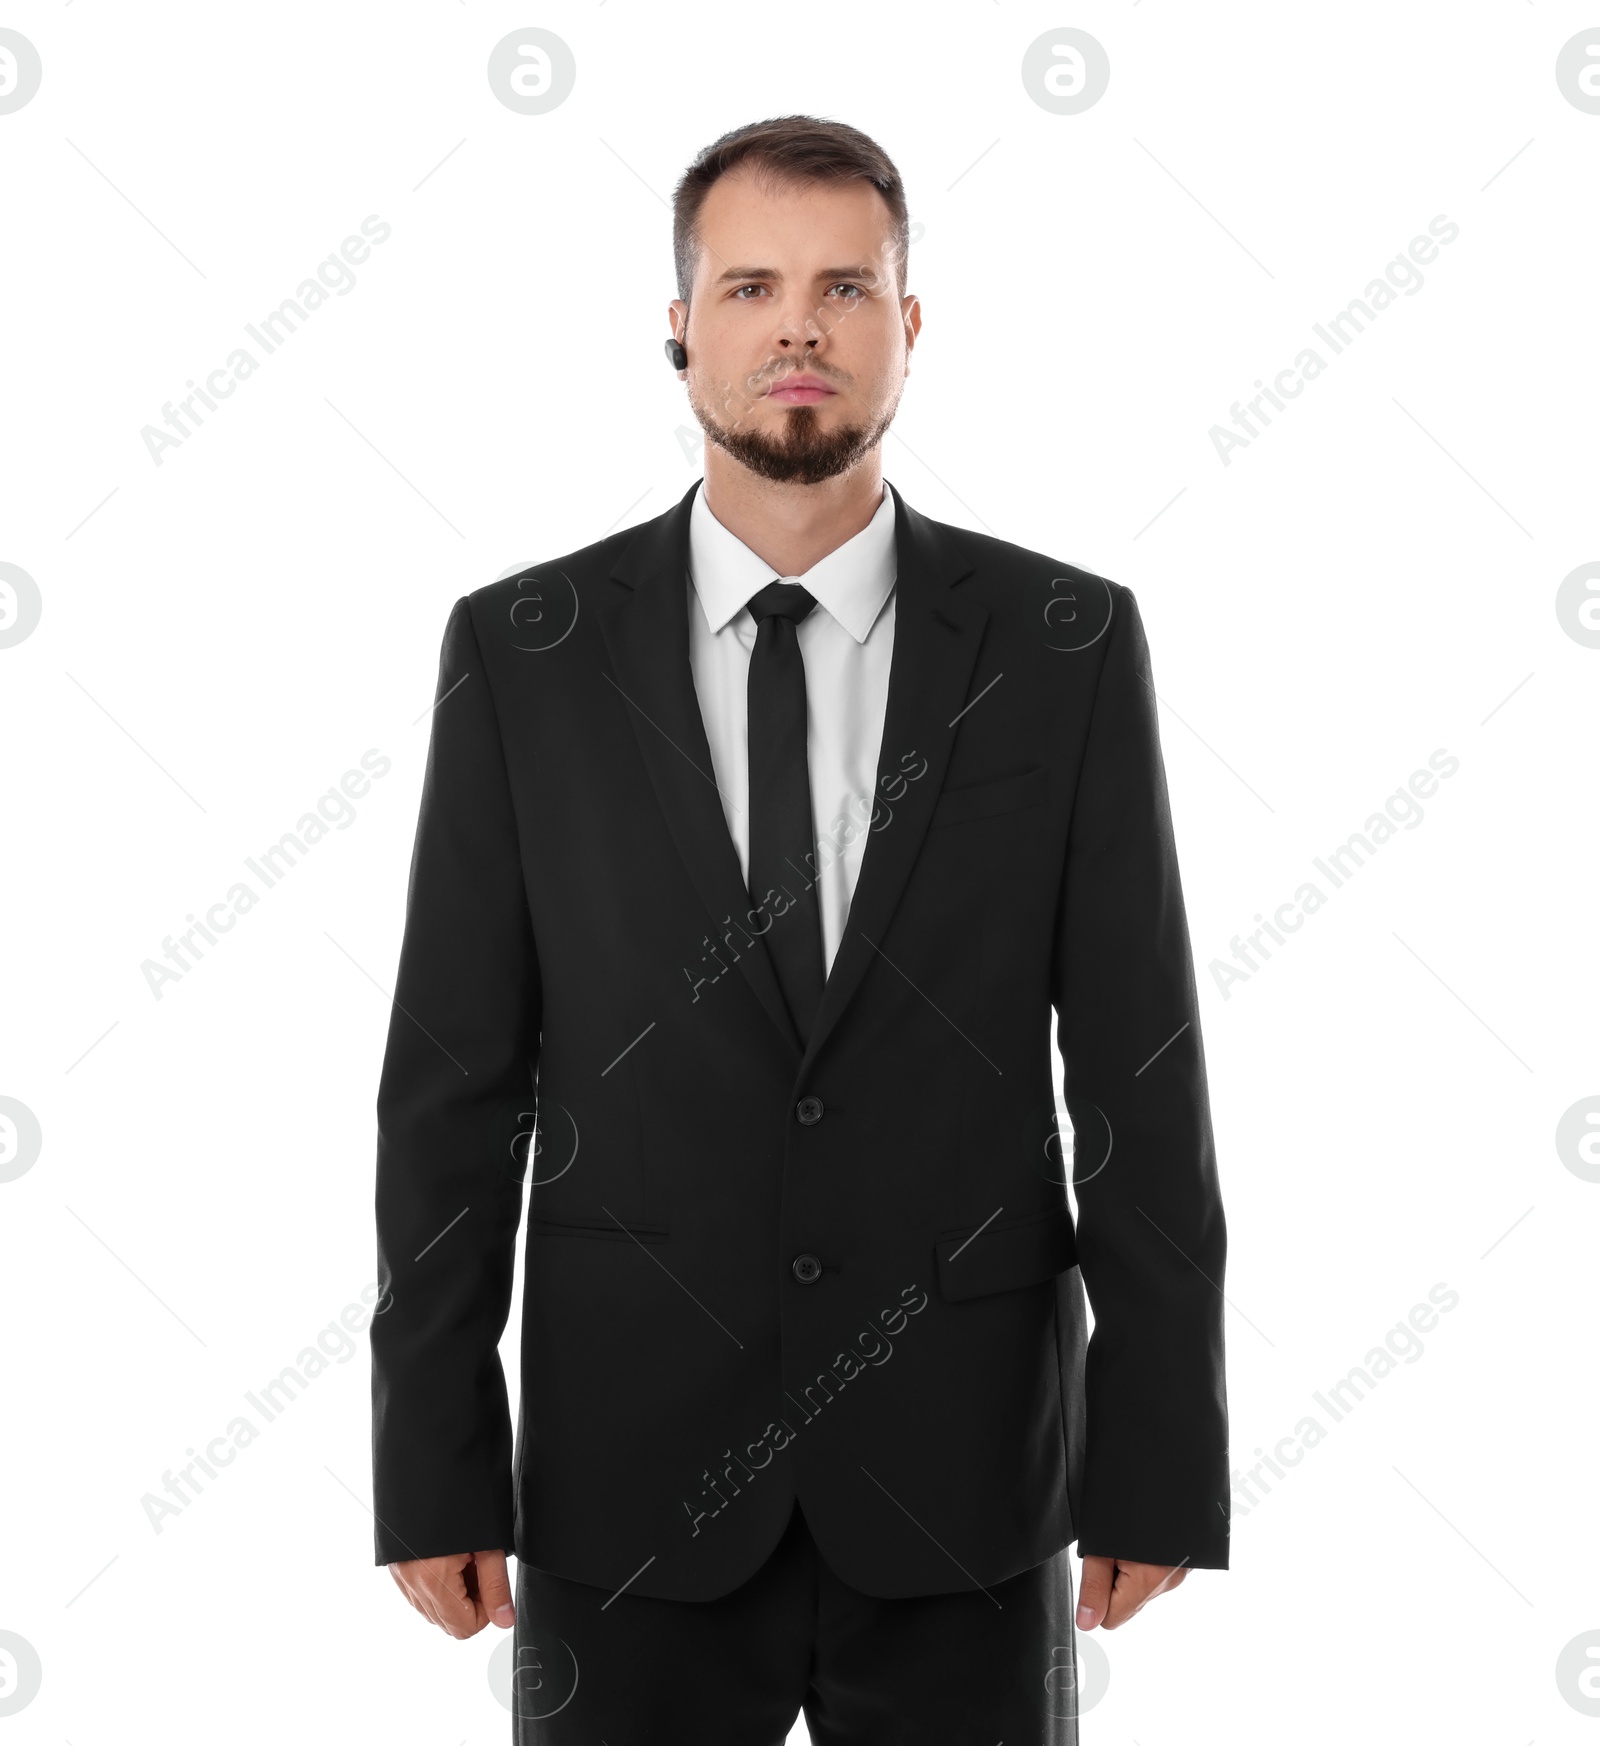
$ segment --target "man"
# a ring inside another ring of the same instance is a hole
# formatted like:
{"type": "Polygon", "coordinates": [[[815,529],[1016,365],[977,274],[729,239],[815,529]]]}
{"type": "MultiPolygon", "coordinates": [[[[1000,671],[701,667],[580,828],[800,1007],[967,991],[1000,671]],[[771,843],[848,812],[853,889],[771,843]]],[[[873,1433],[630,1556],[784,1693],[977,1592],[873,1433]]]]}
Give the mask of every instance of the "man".
{"type": "Polygon", "coordinates": [[[373,1322],[376,1555],[422,1613],[459,1638],[514,1619],[519,1740],[782,1742],[802,1707],[817,1742],[1077,1740],[1069,1544],[1083,1557],[1079,1626],[1115,1628],[1195,1567],[1227,1568],[1229,1493],[1221,1299],[1225,1243],[1190,954],[1141,615],[1125,586],[915,512],[879,468],[922,318],[905,285],[906,203],[894,165],[855,128],[792,116],[736,130],[704,151],[676,190],[671,357],[707,436],[704,477],[665,515],[458,599],[447,624],[379,1108],[378,1227],[386,1311],[373,1322]],[[509,1310],[524,1176],[529,1187],[516,1448],[497,1348],[509,1310]],[[1049,1062],[1053,1007],[1075,1146],[1064,1160],[1049,1062]]]}

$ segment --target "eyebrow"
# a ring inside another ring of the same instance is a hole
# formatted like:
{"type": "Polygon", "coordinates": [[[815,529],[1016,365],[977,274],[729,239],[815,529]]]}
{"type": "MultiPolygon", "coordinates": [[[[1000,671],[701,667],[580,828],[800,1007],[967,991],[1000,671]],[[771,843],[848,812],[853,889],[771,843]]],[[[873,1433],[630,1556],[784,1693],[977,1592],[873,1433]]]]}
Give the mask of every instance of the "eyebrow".
{"type": "MultiPolygon", "coordinates": [[[[716,285],[754,279],[782,280],[783,275],[777,268],[761,266],[737,266],[727,268],[711,282],[716,285]]],[[[813,276],[817,280],[834,280],[844,278],[879,278],[877,272],[869,266],[859,264],[854,266],[832,267],[821,269],[813,276]]]]}

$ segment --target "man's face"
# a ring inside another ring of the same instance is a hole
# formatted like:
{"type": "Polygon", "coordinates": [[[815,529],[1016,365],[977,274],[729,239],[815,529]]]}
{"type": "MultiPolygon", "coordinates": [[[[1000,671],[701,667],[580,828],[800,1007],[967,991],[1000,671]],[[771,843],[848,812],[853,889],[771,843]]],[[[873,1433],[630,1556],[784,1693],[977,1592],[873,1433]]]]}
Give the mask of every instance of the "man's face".
{"type": "Polygon", "coordinates": [[[848,470],[877,444],[894,417],[921,317],[916,297],[898,295],[889,212],[879,193],[866,182],[784,184],[763,182],[751,169],[741,167],[715,182],[701,208],[696,274],[690,302],[669,305],[688,353],[688,399],[708,438],[763,478],[812,485],[848,470]]]}

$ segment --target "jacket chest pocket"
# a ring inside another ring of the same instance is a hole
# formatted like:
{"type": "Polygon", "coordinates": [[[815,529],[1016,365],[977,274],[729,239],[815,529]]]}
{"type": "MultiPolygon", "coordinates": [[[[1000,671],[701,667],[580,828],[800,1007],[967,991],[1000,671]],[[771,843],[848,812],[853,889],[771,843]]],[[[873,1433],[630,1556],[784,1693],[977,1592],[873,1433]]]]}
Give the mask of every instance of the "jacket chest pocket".
{"type": "Polygon", "coordinates": [[[1042,765],[1002,778],[943,790],[936,801],[930,821],[929,830],[974,820],[996,817],[1037,805],[1045,799],[1048,783],[1048,772],[1042,765]]]}

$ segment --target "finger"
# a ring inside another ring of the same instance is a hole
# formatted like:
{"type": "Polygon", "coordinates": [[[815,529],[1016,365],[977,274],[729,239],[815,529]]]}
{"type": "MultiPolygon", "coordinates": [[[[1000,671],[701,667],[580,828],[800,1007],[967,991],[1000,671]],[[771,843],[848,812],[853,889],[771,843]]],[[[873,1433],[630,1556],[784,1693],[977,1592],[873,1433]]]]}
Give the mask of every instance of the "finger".
{"type": "Polygon", "coordinates": [[[1079,1629],[1087,1630],[1095,1628],[1105,1616],[1110,1602],[1115,1561],[1107,1557],[1091,1555],[1083,1558],[1079,1603],[1075,1619],[1079,1629]]]}
{"type": "Polygon", "coordinates": [[[1144,1595],[1141,1583],[1130,1568],[1119,1561],[1113,1581],[1104,1627],[1107,1631],[1117,1629],[1136,1614],[1143,1602],[1144,1595]]]}
{"type": "Polygon", "coordinates": [[[435,1622],[451,1636],[460,1639],[472,1636],[483,1627],[469,1586],[471,1555],[463,1554],[437,1563],[442,1566],[428,1586],[430,1606],[435,1622]]]}
{"type": "Polygon", "coordinates": [[[1181,1583],[1187,1573],[1186,1568],[1140,1563],[1121,1563],[1119,1573],[1127,1579],[1127,1595],[1134,1611],[1139,1610],[1152,1599],[1181,1583]]]}
{"type": "Polygon", "coordinates": [[[1182,1581],[1187,1572],[1181,1567],[1167,1567],[1153,1564],[1119,1562],[1108,1616],[1105,1622],[1106,1629],[1114,1629],[1136,1616],[1152,1598],[1182,1581]]]}
{"type": "Polygon", "coordinates": [[[465,1571],[471,1555],[462,1554],[448,1557],[414,1560],[392,1567],[414,1607],[424,1618],[454,1637],[471,1636],[479,1627],[467,1590],[465,1571]]]}
{"type": "Polygon", "coordinates": [[[427,1583],[422,1571],[423,1560],[394,1562],[387,1567],[396,1585],[412,1607],[431,1623],[435,1622],[427,1597],[427,1583]]]}
{"type": "Polygon", "coordinates": [[[509,1629],[515,1623],[515,1613],[505,1554],[502,1548],[476,1553],[477,1591],[481,1604],[489,1619],[498,1626],[509,1629]]]}

